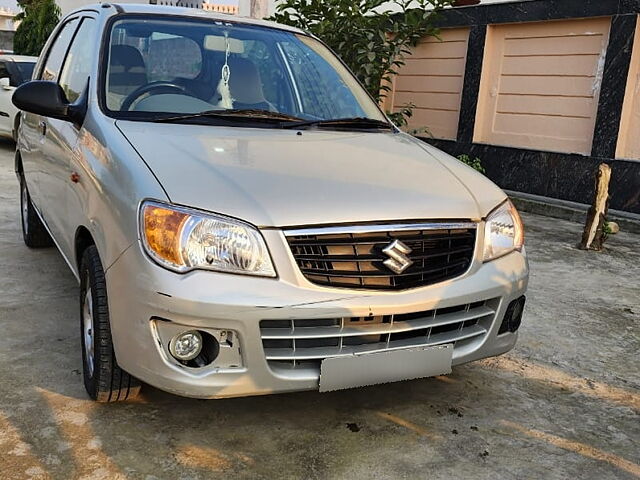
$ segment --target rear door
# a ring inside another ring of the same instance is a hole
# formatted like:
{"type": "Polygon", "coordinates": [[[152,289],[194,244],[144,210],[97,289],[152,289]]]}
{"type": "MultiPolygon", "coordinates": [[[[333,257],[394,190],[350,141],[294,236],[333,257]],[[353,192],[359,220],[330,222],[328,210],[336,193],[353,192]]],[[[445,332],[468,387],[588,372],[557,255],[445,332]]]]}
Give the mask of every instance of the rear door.
{"type": "MultiPolygon", "coordinates": [[[[21,136],[19,140],[19,146],[25,177],[30,195],[35,206],[48,225],[52,210],[59,207],[48,204],[46,198],[51,186],[51,165],[45,159],[46,157],[50,159],[50,155],[45,155],[47,137],[51,135],[48,131],[48,123],[50,119],[36,114],[23,112],[21,124],[21,136]]],[[[48,43],[46,49],[41,55],[37,74],[35,78],[41,80],[57,80],[58,76],[71,41],[79,23],[79,18],[75,17],[69,20],[55,31],[53,40],[48,43]]]]}

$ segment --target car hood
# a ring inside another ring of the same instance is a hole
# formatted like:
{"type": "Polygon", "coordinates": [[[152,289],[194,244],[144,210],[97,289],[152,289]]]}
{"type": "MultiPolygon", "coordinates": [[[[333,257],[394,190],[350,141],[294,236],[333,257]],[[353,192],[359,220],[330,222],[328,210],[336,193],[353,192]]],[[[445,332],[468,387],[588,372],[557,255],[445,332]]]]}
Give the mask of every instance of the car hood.
{"type": "Polygon", "coordinates": [[[407,135],[398,133],[342,132],[323,130],[289,130],[240,128],[179,124],[160,124],[118,120],[117,126],[145,161],[165,190],[171,202],[236,217],[257,225],[277,227],[343,223],[443,219],[479,219],[506,197],[504,193],[483,177],[442,152],[407,135]]]}

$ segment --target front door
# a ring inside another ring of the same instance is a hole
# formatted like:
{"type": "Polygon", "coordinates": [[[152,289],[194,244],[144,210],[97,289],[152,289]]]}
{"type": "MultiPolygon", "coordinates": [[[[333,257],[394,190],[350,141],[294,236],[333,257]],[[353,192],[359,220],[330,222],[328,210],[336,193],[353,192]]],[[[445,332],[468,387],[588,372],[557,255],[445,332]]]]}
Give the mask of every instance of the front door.
{"type": "MultiPolygon", "coordinates": [[[[86,173],[79,149],[77,148],[81,127],[70,122],[56,119],[48,119],[49,133],[46,143],[46,150],[50,157],[48,161],[51,172],[51,182],[48,194],[49,201],[57,207],[51,211],[49,226],[65,256],[70,260],[74,259],[75,230],[81,221],[87,183],[90,179],[86,173]]],[[[60,73],[58,83],[62,88],[69,103],[75,103],[88,88],[89,76],[97,50],[96,29],[96,22],[94,18],[87,16],[82,19],[79,27],[73,39],[60,73]]]]}
{"type": "MultiPolygon", "coordinates": [[[[58,206],[49,204],[48,199],[51,193],[54,166],[50,163],[52,159],[50,149],[47,144],[47,139],[52,135],[48,130],[51,119],[32,113],[24,112],[22,117],[21,128],[22,137],[19,145],[24,173],[30,195],[35,206],[49,227],[52,212],[58,206]]],[[[56,33],[53,41],[42,55],[43,61],[39,66],[37,79],[56,81],[68,49],[79,22],[77,17],[66,22],[56,33]]]]}

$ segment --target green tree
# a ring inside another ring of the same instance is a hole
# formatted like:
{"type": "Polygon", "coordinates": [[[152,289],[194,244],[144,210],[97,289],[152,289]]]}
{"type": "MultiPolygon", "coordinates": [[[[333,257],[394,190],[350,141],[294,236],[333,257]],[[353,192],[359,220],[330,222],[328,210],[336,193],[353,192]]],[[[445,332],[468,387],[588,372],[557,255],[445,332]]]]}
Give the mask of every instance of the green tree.
{"type": "MultiPolygon", "coordinates": [[[[438,31],[434,23],[441,9],[451,4],[451,0],[283,0],[277,4],[276,13],[269,19],[280,23],[290,25],[312,33],[324,41],[338,54],[377,101],[381,100],[389,90],[392,77],[404,63],[404,58],[417,43],[421,39],[428,36],[437,36],[438,31]]],[[[412,105],[405,105],[394,119],[397,123],[406,124],[406,118],[411,116],[412,105]]]]}
{"type": "Polygon", "coordinates": [[[60,9],[54,0],[20,0],[18,3],[22,10],[14,19],[21,22],[16,31],[14,39],[14,52],[17,54],[39,56],[40,53],[46,41],[60,19],[61,13],[60,9]]]}

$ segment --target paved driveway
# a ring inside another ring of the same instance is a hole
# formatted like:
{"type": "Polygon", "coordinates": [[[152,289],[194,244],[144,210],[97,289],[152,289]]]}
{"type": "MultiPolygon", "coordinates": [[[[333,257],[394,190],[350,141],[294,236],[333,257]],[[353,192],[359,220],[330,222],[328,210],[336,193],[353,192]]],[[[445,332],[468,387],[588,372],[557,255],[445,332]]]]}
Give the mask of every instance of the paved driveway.
{"type": "Polygon", "coordinates": [[[345,479],[398,478],[461,479],[586,478],[601,479],[640,478],[640,236],[622,233],[610,239],[606,253],[585,253],[574,248],[581,229],[577,224],[525,214],[532,273],[528,305],[518,347],[508,355],[459,367],[449,376],[325,394],[315,392],[212,401],[179,398],[148,387],[140,400],[128,404],[96,405],[87,400],[82,384],[76,283],[56,250],[29,251],[22,242],[18,218],[18,187],[13,171],[13,152],[10,144],[0,144],[0,479],[44,478],[65,479],[85,478],[180,479],[239,478],[345,479]]]}

